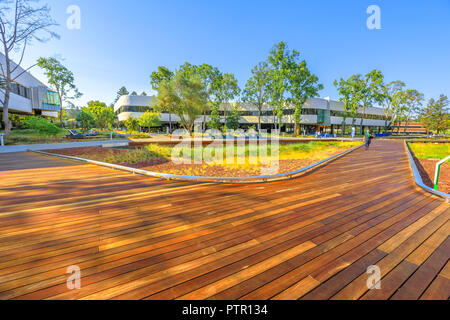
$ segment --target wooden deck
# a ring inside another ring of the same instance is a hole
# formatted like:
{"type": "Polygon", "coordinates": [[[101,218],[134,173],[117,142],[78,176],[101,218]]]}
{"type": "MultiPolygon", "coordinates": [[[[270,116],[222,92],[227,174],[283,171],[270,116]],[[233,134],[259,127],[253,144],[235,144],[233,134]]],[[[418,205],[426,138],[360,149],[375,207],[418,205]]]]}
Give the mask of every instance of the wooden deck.
{"type": "Polygon", "coordinates": [[[265,184],[233,185],[196,184],[164,181],[93,166],[31,154],[0,155],[0,299],[448,299],[450,295],[450,212],[448,203],[415,189],[402,142],[376,141],[370,150],[360,149],[306,176],[293,180],[265,184]],[[381,290],[368,290],[366,268],[371,265],[377,265],[382,273],[381,290]],[[81,290],[67,290],[67,266],[76,265],[81,268],[81,290]]]}

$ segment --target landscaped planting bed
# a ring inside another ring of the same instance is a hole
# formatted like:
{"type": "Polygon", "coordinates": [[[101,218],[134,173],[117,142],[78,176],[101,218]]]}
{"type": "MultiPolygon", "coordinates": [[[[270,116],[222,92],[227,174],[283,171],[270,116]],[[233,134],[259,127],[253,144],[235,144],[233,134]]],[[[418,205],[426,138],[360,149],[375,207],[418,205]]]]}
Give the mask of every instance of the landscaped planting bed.
{"type": "MultiPolygon", "coordinates": [[[[431,142],[427,143],[408,143],[414,155],[414,159],[417,167],[422,177],[423,183],[432,188],[434,187],[434,180],[436,165],[439,161],[450,155],[450,143],[436,143],[431,142]]],[[[450,193],[450,164],[448,161],[441,166],[439,179],[438,190],[446,193],[450,193]]]]}
{"type": "MultiPolygon", "coordinates": [[[[82,158],[147,170],[154,172],[193,176],[224,177],[241,177],[265,175],[268,171],[271,174],[286,173],[298,170],[342,152],[361,144],[359,141],[312,141],[307,143],[296,143],[279,146],[279,157],[275,158],[270,157],[272,150],[269,145],[267,158],[262,156],[259,149],[256,158],[251,156],[250,146],[240,147],[234,146],[234,161],[227,162],[225,147],[223,150],[224,156],[222,161],[207,161],[208,157],[200,163],[194,163],[192,159],[189,163],[178,164],[172,157],[173,146],[151,144],[143,147],[129,148],[112,148],[92,147],[57,150],[46,150],[51,153],[82,158]],[[246,156],[242,157],[236,156],[241,154],[246,156]],[[271,167],[276,169],[267,171],[271,167]]],[[[187,150],[178,149],[178,153],[193,154],[200,151],[204,155],[209,147],[202,147],[202,150],[196,150],[192,147],[187,150]]],[[[213,156],[217,150],[210,149],[213,156]]]]}

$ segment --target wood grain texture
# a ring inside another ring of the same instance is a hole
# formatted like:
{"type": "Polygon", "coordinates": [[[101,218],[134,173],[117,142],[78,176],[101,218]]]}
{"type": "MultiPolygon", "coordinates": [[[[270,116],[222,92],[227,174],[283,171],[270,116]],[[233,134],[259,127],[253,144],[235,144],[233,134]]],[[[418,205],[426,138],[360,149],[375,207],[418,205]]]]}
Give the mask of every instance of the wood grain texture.
{"type": "Polygon", "coordinates": [[[0,299],[448,299],[450,295],[450,239],[449,205],[437,198],[420,191],[414,185],[402,141],[376,140],[369,151],[358,150],[300,178],[264,184],[223,185],[165,181],[94,166],[27,153],[0,155],[0,299]],[[374,264],[381,268],[381,290],[367,289],[367,268],[374,264]],[[67,289],[67,267],[74,265],[81,268],[81,290],[67,289]]]}

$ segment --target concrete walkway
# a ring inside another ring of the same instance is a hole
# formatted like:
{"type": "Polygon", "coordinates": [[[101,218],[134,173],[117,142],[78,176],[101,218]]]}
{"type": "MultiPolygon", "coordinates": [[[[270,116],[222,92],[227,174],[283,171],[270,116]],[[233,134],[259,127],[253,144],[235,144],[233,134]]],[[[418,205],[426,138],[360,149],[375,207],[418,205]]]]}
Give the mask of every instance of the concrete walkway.
{"type": "Polygon", "coordinates": [[[12,153],[30,151],[54,150],[58,149],[75,148],[81,147],[104,146],[127,146],[131,140],[103,140],[99,141],[88,141],[72,142],[64,143],[42,144],[20,145],[15,145],[0,147],[0,153],[12,153]]]}

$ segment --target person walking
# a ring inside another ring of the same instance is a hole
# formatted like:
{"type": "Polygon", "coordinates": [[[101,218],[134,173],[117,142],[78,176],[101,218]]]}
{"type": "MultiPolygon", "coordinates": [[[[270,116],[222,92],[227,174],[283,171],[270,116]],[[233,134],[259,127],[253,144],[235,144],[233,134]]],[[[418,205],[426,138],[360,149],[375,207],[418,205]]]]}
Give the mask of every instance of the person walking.
{"type": "Polygon", "coordinates": [[[368,129],[365,134],[364,136],[365,142],[365,146],[366,150],[368,150],[372,141],[372,140],[374,137],[371,133],[369,129],[368,129]]]}

